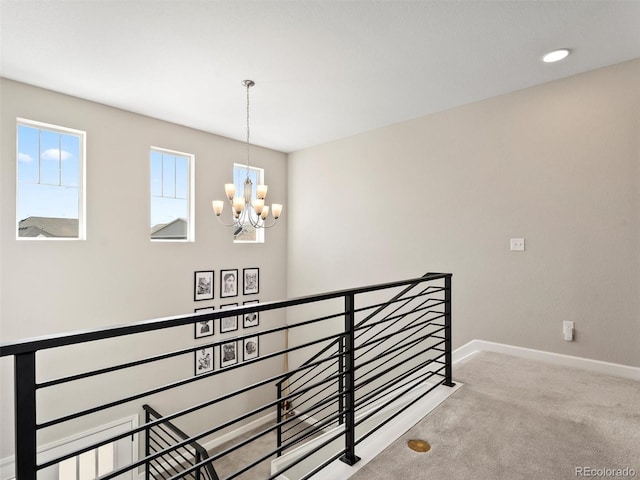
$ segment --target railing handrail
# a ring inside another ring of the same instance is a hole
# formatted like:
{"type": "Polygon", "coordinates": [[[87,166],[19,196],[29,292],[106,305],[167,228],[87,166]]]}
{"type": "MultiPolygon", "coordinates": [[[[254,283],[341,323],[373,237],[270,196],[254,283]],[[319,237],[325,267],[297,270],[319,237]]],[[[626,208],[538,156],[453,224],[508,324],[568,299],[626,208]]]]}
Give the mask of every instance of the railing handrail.
{"type": "MultiPolygon", "coordinates": [[[[425,273],[424,275],[412,283],[393,297],[385,304],[377,308],[377,309],[355,325],[356,329],[360,327],[373,318],[379,313],[389,306],[388,305],[394,302],[410,291],[419,283],[428,277],[432,279],[438,277],[429,277],[431,275],[437,275],[439,274],[425,273]]],[[[313,361],[321,355],[337,344],[343,339],[338,338],[327,345],[311,357],[306,360],[302,365],[305,365],[313,361]]],[[[292,372],[277,383],[277,385],[281,385],[296,372],[292,372]]]]}
{"type": "Polygon", "coordinates": [[[12,342],[0,343],[0,357],[16,355],[65,346],[135,334],[191,324],[195,321],[215,320],[233,315],[241,315],[245,313],[266,311],[322,301],[408,285],[414,286],[427,280],[434,280],[447,277],[447,273],[428,273],[423,276],[410,279],[340,290],[290,299],[235,307],[203,314],[186,314],[97,329],[77,331],[31,338],[12,342]]]}
{"type": "MultiPolygon", "coordinates": [[[[171,422],[167,420],[163,420],[162,422],[177,435],[183,440],[187,440],[192,438],[171,422]]],[[[200,460],[205,460],[209,458],[209,455],[206,449],[195,440],[188,444],[200,455],[200,460]]],[[[157,411],[147,404],[143,404],[142,408],[156,419],[163,419],[164,417],[157,411]]],[[[219,478],[211,463],[207,463],[203,466],[207,471],[210,477],[214,480],[218,480],[219,478]]]]}

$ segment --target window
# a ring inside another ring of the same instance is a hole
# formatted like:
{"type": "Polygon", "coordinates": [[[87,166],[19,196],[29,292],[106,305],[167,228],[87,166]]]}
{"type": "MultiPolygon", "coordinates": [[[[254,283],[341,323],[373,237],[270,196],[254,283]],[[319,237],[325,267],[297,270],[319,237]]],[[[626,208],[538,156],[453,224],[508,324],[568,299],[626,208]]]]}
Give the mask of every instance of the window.
{"type": "MultiPolygon", "coordinates": [[[[241,243],[264,243],[264,229],[256,229],[250,225],[240,229],[235,227],[233,232],[234,242],[241,243]]],[[[236,196],[242,196],[244,191],[244,184],[247,177],[247,165],[239,164],[234,164],[233,177],[236,188],[236,196]]],[[[249,167],[248,173],[253,185],[252,188],[251,205],[256,198],[256,186],[259,184],[264,184],[264,169],[261,168],[249,167]]]]}
{"type": "Polygon", "coordinates": [[[193,208],[193,155],[156,148],[152,148],[150,154],[150,240],[193,241],[194,237],[194,228],[192,216],[193,208]]]}
{"type": "Polygon", "coordinates": [[[17,199],[16,203],[17,225],[17,239],[85,239],[85,199],[84,194],[85,140],[85,132],[23,119],[17,119],[17,199]]]}

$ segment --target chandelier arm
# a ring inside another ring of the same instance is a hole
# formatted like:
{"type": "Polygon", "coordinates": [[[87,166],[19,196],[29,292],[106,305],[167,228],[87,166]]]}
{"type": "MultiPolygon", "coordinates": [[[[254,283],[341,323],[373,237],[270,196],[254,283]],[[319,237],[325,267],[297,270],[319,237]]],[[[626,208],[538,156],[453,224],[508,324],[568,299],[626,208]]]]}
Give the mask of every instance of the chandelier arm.
{"type": "Polygon", "coordinates": [[[274,219],[272,223],[270,225],[266,225],[266,220],[265,223],[261,228],[263,228],[265,229],[273,227],[277,222],[278,219],[274,219]]]}
{"type": "Polygon", "coordinates": [[[216,216],[217,219],[219,223],[226,227],[230,227],[237,226],[237,223],[235,222],[227,224],[221,220],[220,216],[216,216]]]}

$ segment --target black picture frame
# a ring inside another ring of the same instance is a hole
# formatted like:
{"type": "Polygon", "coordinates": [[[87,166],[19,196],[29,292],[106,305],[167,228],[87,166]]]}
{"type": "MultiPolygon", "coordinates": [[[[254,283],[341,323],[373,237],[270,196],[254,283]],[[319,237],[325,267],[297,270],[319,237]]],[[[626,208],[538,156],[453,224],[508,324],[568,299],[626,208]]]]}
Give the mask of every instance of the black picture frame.
{"type": "MultiPolygon", "coordinates": [[[[252,312],[250,313],[245,313],[243,316],[243,328],[250,328],[259,326],[259,312],[252,312]]],[[[260,301],[256,300],[249,301],[243,301],[243,305],[257,304],[260,301]]]]}
{"type": "MultiPolygon", "coordinates": [[[[194,338],[196,339],[210,336],[214,335],[214,319],[200,321],[194,322],[194,338]]],[[[202,308],[198,308],[194,310],[194,313],[211,313],[214,311],[214,307],[204,307],[202,308]]]]}
{"type": "Polygon", "coordinates": [[[210,300],[214,299],[214,270],[210,270],[206,271],[194,271],[194,301],[210,300]]]}
{"type": "Polygon", "coordinates": [[[252,268],[243,268],[243,295],[253,295],[259,293],[259,268],[256,267],[252,268]]]}
{"type": "Polygon", "coordinates": [[[214,346],[204,347],[194,351],[194,373],[196,376],[208,373],[214,371],[214,346]]]}
{"type": "Polygon", "coordinates": [[[220,368],[224,368],[238,363],[238,353],[237,346],[238,342],[235,340],[223,343],[220,346],[220,368]]]}
{"type": "Polygon", "coordinates": [[[230,269],[226,270],[220,270],[220,298],[225,298],[234,297],[238,296],[238,269],[230,269]]]}
{"type": "Polygon", "coordinates": [[[259,357],[259,336],[256,336],[243,339],[243,361],[254,359],[259,357]]]}
{"type": "MultiPolygon", "coordinates": [[[[239,330],[238,329],[238,315],[232,315],[228,317],[220,317],[220,333],[225,333],[239,330]]],[[[231,304],[221,305],[219,309],[223,310],[234,307],[237,307],[238,305],[236,302],[231,304]]]]}

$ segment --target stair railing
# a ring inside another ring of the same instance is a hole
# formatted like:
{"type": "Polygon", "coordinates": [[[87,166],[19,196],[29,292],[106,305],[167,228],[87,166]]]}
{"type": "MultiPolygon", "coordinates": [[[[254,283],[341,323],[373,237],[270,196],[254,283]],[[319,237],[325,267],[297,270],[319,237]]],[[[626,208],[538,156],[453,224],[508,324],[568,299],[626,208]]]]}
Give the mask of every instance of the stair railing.
{"type": "Polygon", "coordinates": [[[145,429],[145,456],[149,457],[152,453],[162,452],[161,456],[147,462],[145,470],[145,480],[157,478],[169,478],[177,475],[181,478],[197,480],[220,480],[211,461],[202,467],[185,475],[181,474],[182,468],[186,465],[192,466],[208,459],[209,455],[202,445],[195,441],[191,441],[186,445],[179,447],[173,446],[183,440],[189,440],[191,437],[171,422],[165,420],[159,423],[152,423],[153,420],[160,420],[164,417],[146,403],[143,407],[145,414],[145,425],[152,425],[145,429]]]}
{"type": "Polygon", "coordinates": [[[166,449],[147,449],[142,456],[101,476],[99,480],[110,480],[145,468],[150,475],[170,475],[171,480],[212,473],[206,465],[215,465],[219,478],[233,479],[252,469],[263,478],[274,479],[283,473],[291,478],[306,478],[338,457],[351,464],[357,461],[356,446],[389,418],[380,418],[380,411],[394,406],[399,397],[425,393],[441,385],[452,385],[451,366],[451,274],[431,274],[411,279],[325,293],[276,302],[259,303],[201,314],[191,314],[125,325],[0,344],[0,357],[12,357],[14,368],[16,477],[22,480],[35,480],[39,472],[57,468],[62,462],[123,439],[136,437],[147,446],[154,441],[145,435],[171,423],[198,428],[191,436],[175,434],[170,447],[188,459],[166,461],[166,449]],[[81,426],[100,425],[140,410],[142,404],[153,402],[163,406],[164,416],[149,416],[143,424],[53,457],[39,454],[39,447],[81,426]],[[261,314],[260,326],[225,334],[218,329],[225,317],[261,314]],[[290,452],[303,441],[316,441],[315,450],[330,452],[317,462],[309,454],[287,460],[285,465],[275,466],[276,456],[290,452]],[[202,322],[212,322],[217,334],[194,340],[194,327],[202,322]],[[220,459],[240,454],[241,466],[223,473],[220,459]],[[214,359],[205,370],[193,372],[194,359],[204,352],[214,359]],[[273,450],[257,451],[257,441],[272,437],[273,450]],[[303,361],[285,370],[285,358],[294,355],[303,361]],[[293,405],[295,415],[281,415],[283,401],[293,405]],[[208,457],[193,445],[197,443],[208,448],[208,457]],[[261,348],[240,354],[251,343],[261,348]],[[292,428],[294,435],[283,439],[282,432],[292,428]],[[158,464],[177,468],[163,473],[158,464]],[[291,331],[294,340],[287,346],[285,338],[291,331]],[[235,356],[225,357],[229,344],[235,356]],[[299,467],[308,473],[294,473],[299,467]],[[194,452],[193,460],[184,450],[194,452]],[[245,436],[235,434],[249,430],[245,436]]]}

